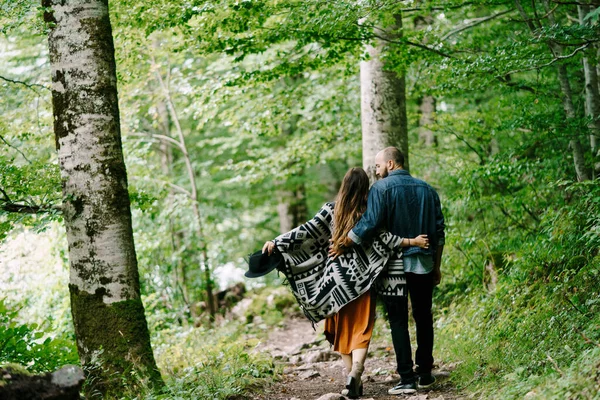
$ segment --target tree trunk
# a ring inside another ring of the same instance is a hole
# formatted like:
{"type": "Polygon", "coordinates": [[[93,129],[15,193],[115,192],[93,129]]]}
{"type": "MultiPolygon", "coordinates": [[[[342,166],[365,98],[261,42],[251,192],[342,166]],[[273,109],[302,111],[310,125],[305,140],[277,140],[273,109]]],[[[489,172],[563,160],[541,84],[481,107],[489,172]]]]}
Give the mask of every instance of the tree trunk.
{"type": "MultiPolygon", "coordinates": [[[[186,258],[178,257],[177,263],[173,268],[174,280],[175,284],[181,295],[183,301],[192,316],[196,317],[193,312],[197,307],[191,307],[189,300],[187,273],[188,262],[186,258]]],[[[165,177],[171,177],[174,158],[172,143],[165,139],[161,138],[159,142],[159,151],[161,163],[161,171],[165,177]]],[[[168,108],[164,101],[159,99],[156,104],[159,124],[162,136],[171,138],[171,121],[168,108]]],[[[169,218],[169,225],[173,252],[178,251],[181,245],[182,239],[182,233],[175,230],[175,223],[174,219],[171,215],[169,218]]],[[[169,193],[167,199],[167,207],[171,208],[174,202],[175,191],[173,187],[169,187],[169,193]]]]}
{"type": "Polygon", "coordinates": [[[295,190],[286,190],[282,189],[277,191],[278,204],[277,208],[280,224],[280,233],[288,232],[294,228],[306,222],[308,218],[308,207],[306,202],[305,187],[303,183],[295,188],[295,190]]]}
{"type": "MultiPolygon", "coordinates": [[[[583,59],[584,74],[585,78],[586,108],[586,116],[592,120],[589,125],[590,133],[590,145],[592,153],[592,157],[595,159],[597,155],[598,145],[598,139],[600,136],[600,92],[598,86],[598,81],[597,64],[595,61],[593,47],[585,51],[583,59]]],[[[578,10],[579,20],[581,25],[589,25],[589,23],[584,21],[585,16],[589,13],[590,7],[586,5],[579,5],[578,10]]]]}
{"type": "MultiPolygon", "coordinates": [[[[573,98],[566,65],[563,63],[558,63],[557,69],[558,73],[558,79],[562,94],[563,108],[567,117],[567,121],[576,117],[576,114],[572,99],[573,98]]],[[[589,180],[590,178],[585,163],[584,151],[579,139],[575,136],[570,140],[569,145],[573,154],[574,165],[578,181],[589,180]]],[[[521,15],[526,22],[533,34],[536,35],[536,27],[534,22],[541,22],[530,18],[525,12],[519,0],[514,1],[521,15]]],[[[547,44],[550,50],[555,57],[562,55],[563,49],[561,45],[553,41],[549,40],[547,44]]],[[[552,25],[556,25],[556,22],[553,11],[548,3],[548,0],[542,0],[549,21],[552,25]]]]}
{"type": "Polygon", "coordinates": [[[434,132],[427,127],[434,123],[434,116],[436,104],[435,98],[432,96],[426,95],[428,96],[424,96],[420,99],[419,110],[420,117],[419,120],[419,140],[423,143],[428,147],[431,147],[435,145],[437,141],[434,132]]]}
{"type": "MultiPolygon", "coordinates": [[[[436,109],[436,99],[430,95],[424,95],[418,100],[419,108],[419,128],[418,130],[419,142],[423,143],[428,147],[432,147],[438,142],[434,132],[428,127],[434,123],[434,117],[436,109]]],[[[417,16],[414,20],[414,30],[419,31],[425,29],[434,23],[434,18],[430,15],[426,15],[424,16],[417,16]]],[[[425,40],[423,44],[428,44],[425,40]]]]}
{"type": "MultiPolygon", "coordinates": [[[[203,230],[203,226],[198,198],[198,193],[195,173],[192,165],[191,158],[188,151],[183,130],[180,123],[179,117],[171,96],[168,80],[165,82],[157,68],[157,64],[153,56],[151,55],[152,65],[155,69],[156,78],[164,94],[167,106],[179,140],[168,137],[169,141],[176,144],[181,151],[184,159],[191,189],[189,193],[190,200],[192,201],[192,210],[197,224],[196,229],[197,235],[197,239],[200,245],[200,254],[199,261],[203,276],[205,287],[207,307],[211,321],[214,320],[216,313],[216,308],[213,291],[212,269],[209,262],[206,239],[203,230]]],[[[196,309],[192,305],[191,312],[193,316],[197,315],[196,309]]],[[[186,275],[184,271],[183,275],[184,279],[186,275]]]]}
{"type": "Polygon", "coordinates": [[[161,385],[161,380],[151,348],[148,329],[141,300],[136,255],[134,245],[125,165],[122,152],[114,49],[107,0],[73,0],[68,2],[56,0],[43,0],[42,5],[48,8],[44,16],[50,27],[48,39],[52,79],[52,95],[56,144],[63,185],[64,204],[63,213],[69,247],[71,307],[79,356],[88,376],[90,396],[120,395],[125,387],[133,389],[141,383],[134,370],[152,385],[161,385]]]}
{"type": "MultiPolygon", "coordinates": [[[[361,93],[361,111],[362,133],[363,165],[373,183],[375,179],[374,159],[377,153],[388,146],[396,146],[404,153],[405,159],[404,168],[408,170],[409,164],[406,105],[405,82],[405,76],[386,69],[380,58],[385,46],[385,41],[377,39],[373,45],[368,45],[366,49],[370,56],[369,60],[361,62],[360,69],[361,93]]],[[[388,39],[398,38],[402,23],[400,15],[396,15],[396,21],[394,25],[386,28],[384,32],[388,39]]]]}
{"type": "MultiPolygon", "coordinates": [[[[563,63],[559,63],[557,69],[559,82],[563,96],[563,107],[567,116],[567,120],[575,118],[576,114],[572,98],[573,98],[566,65],[563,63]]],[[[585,163],[585,157],[583,147],[579,139],[575,136],[570,140],[569,145],[572,151],[575,170],[579,181],[589,180],[590,179],[585,163]]],[[[549,46],[555,57],[563,54],[562,46],[554,42],[549,42],[549,46]]],[[[547,1],[543,1],[547,10],[549,19],[553,25],[556,23],[547,1]]]]}
{"type": "MultiPolygon", "coordinates": [[[[293,181],[278,180],[276,183],[277,188],[276,193],[278,202],[277,209],[280,225],[280,233],[288,232],[294,228],[306,222],[308,218],[308,207],[306,199],[306,189],[303,182],[295,183],[299,177],[304,177],[304,171],[302,168],[293,181]]],[[[299,114],[294,114],[289,118],[281,122],[281,136],[285,142],[289,141],[292,136],[296,131],[298,122],[301,117],[299,114]]],[[[298,85],[301,77],[295,76],[290,80],[282,82],[284,86],[293,87],[298,85]]],[[[282,147],[280,151],[285,151],[282,147]]]]}
{"type": "MultiPolygon", "coordinates": [[[[567,116],[567,120],[575,118],[576,115],[572,99],[572,92],[569,81],[566,65],[562,64],[558,64],[558,76],[559,82],[563,96],[563,107],[567,116]]],[[[577,137],[573,137],[569,142],[569,146],[573,153],[573,159],[576,173],[578,181],[590,180],[585,163],[584,151],[580,141],[577,137]]],[[[554,46],[556,51],[561,51],[555,48],[558,46],[554,46]]]]}

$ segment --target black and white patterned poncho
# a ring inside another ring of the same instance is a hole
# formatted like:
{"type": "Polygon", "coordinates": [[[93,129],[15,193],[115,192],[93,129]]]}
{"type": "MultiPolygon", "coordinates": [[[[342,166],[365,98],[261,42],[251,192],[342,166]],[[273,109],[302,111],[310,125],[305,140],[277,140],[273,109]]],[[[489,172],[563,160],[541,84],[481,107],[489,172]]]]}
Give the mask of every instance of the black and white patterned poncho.
{"type": "Polygon", "coordinates": [[[388,232],[381,232],[372,242],[354,246],[335,259],[328,258],[329,240],[332,238],[334,203],[326,203],[311,220],[287,233],[278,236],[274,241],[277,249],[283,257],[285,266],[280,270],[286,277],[294,294],[306,316],[314,323],[333,315],[339,311],[342,307],[366,292],[375,284],[378,293],[388,296],[404,296],[406,283],[401,255],[401,238],[388,232]]]}

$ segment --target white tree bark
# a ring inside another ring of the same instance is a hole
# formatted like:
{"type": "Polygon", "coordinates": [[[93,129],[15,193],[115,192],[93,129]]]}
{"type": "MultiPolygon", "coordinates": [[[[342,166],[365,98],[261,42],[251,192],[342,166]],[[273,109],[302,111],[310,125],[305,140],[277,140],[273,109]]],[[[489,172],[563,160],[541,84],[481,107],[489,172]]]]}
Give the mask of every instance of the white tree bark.
{"type": "MultiPolygon", "coordinates": [[[[585,81],[586,105],[586,116],[592,120],[589,125],[590,133],[590,146],[592,151],[592,155],[596,157],[598,149],[598,143],[600,136],[600,95],[597,68],[597,64],[594,59],[593,47],[584,53],[583,62],[585,81]]],[[[586,5],[579,5],[578,10],[579,20],[581,25],[589,25],[589,22],[584,21],[585,17],[590,10],[590,7],[586,5]]]]}
{"type": "MultiPolygon", "coordinates": [[[[368,45],[366,49],[370,56],[369,60],[360,63],[361,98],[362,146],[363,152],[363,165],[373,183],[375,179],[374,160],[377,153],[384,148],[390,146],[396,146],[404,153],[405,159],[404,168],[408,170],[409,164],[406,106],[405,81],[404,75],[399,75],[395,72],[386,70],[381,58],[386,42],[378,39],[373,45],[368,45]]],[[[384,33],[391,39],[397,36],[401,26],[401,16],[396,16],[396,24],[387,28],[384,33]]]]}
{"type": "Polygon", "coordinates": [[[160,381],[150,344],[148,331],[140,296],[138,270],[133,238],[126,172],[121,145],[115,60],[107,0],[43,0],[42,5],[48,8],[44,18],[50,25],[48,40],[50,53],[55,137],[63,186],[63,213],[69,248],[71,305],[79,354],[83,365],[88,367],[92,377],[90,389],[102,393],[108,393],[127,382],[126,378],[115,380],[114,375],[129,370],[140,371],[154,382],[160,381]],[[102,362],[102,368],[95,368],[91,363],[97,355],[102,362]]]}

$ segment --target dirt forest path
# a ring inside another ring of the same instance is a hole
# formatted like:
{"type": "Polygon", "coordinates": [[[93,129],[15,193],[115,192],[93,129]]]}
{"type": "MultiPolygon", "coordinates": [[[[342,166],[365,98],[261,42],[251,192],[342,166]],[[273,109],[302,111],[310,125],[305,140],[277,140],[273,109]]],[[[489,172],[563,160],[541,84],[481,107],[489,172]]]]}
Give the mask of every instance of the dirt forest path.
{"type": "MultiPolygon", "coordinates": [[[[284,369],[282,380],[264,388],[263,393],[252,395],[251,400],[341,400],[347,398],[339,394],[345,385],[345,374],[342,360],[337,353],[333,352],[322,334],[323,323],[318,324],[315,332],[309,321],[302,319],[292,319],[285,322],[284,326],[273,330],[266,341],[260,344],[256,350],[263,352],[268,352],[273,356],[277,363],[281,363],[284,369]]],[[[384,327],[383,322],[378,320],[376,330],[379,329],[380,334],[375,336],[371,344],[363,378],[364,390],[363,400],[375,399],[386,400],[451,400],[464,398],[450,384],[447,378],[454,366],[448,365],[438,365],[433,373],[439,379],[432,390],[419,390],[416,394],[395,396],[387,394],[388,389],[395,385],[399,378],[395,371],[395,361],[388,330],[384,327]]]]}

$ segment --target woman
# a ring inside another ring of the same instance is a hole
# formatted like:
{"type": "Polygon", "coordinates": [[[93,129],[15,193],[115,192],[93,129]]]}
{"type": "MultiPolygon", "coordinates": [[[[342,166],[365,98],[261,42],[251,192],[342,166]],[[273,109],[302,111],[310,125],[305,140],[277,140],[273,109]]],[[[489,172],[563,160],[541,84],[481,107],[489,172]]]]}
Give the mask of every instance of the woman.
{"type": "Polygon", "coordinates": [[[391,278],[385,273],[381,274],[388,262],[401,263],[400,248],[410,245],[428,248],[428,238],[424,235],[409,239],[400,238],[387,232],[381,232],[372,242],[354,246],[336,259],[327,258],[329,243],[335,248],[339,247],[350,230],[358,221],[366,209],[369,186],[368,176],[362,168],[351,168],[344,177],[335,204],[327,202],[311,221],[266,243],[263,247],[263,253],[279,252],[285,261],[282,270],[289,282],[291,289],[308,318],[315,322],[325,318],[325,337],[341,355],[348,373],[346,388],[342,394],[354,399],[362,394],[362,375],[375,320],[375,297],[371,288],[375,283],[380,292],[399,291],[402,295],[405,283],[403,275],[391,278]]]}

